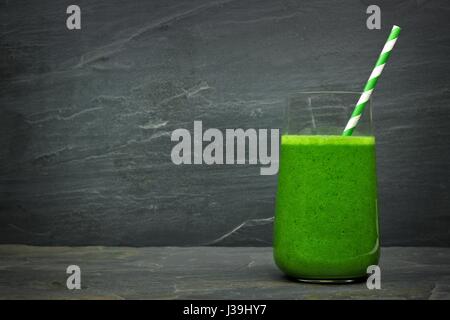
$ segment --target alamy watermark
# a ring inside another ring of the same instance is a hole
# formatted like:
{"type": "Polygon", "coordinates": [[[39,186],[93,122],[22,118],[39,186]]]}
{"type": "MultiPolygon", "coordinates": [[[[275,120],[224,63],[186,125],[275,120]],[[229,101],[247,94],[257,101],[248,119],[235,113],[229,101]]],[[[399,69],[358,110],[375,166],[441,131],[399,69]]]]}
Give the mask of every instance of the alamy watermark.
{"type": "Polygon", "coordinates": [[[71,5],[67,7],[66,12],[66,13],[71,15],[67,17],[66,21],[66,25],[67,29],[72,30],[80,30],[81,28],[81,10],[79,6],[77,5],[71,5]]]}
{"type": "Polygon", "coordinates": [[[67,279],[66,284],[67,288],[70,290],[79,289],[77,290],[81,289],[81,270],[79,266],[77,265],[69,265],[66,270],[66,273],[70,275],[67,279]]]}
{"type": "Polygon", "coordinates": [[[366,282],[366,285],[369,290],[377,289],[381,289],[381,270],[379,266],[377,265],[370,265],[367,269],[367,274],[369,275],[366,282]]]}
{"type": "Polygon", "coordinates": [[[171,155],[172,162],[177,165],[184,164],[205,164],[209,165],[216,164],[237,165],[248,164],[255,165],[259,164],[264,166],[260,168],[260,175],[273,175],[278,173],[279,165],[279,129],[270,129],[270,137],[268,133],[269,129],[225,129],[225,135],[221,130],[214,128],[209,128],[203,132],[203,128],[202,121],[194,121],[193,136],[189,130],[182,128],[174,130],[171,135],[171,141],[179,142],[172,148],[171,155]],[[270,152],[268,146],[269,142],[270,138],[270,152]]]}
{"type": "Polygon", "coordinates": [[[366,25],[369,30],[380,29],[381,29],[381,10],[379,6],[375,5],[371,5],[367,7],[366,12],[366,13],[371,15],[366,19],[366,25]]]}

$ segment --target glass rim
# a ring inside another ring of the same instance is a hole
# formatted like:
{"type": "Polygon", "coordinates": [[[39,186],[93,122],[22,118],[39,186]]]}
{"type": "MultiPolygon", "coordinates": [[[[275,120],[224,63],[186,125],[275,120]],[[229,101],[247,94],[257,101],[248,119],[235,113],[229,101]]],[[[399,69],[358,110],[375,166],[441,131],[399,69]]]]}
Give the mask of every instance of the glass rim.
{"type": "Polygon", "coordinates": [[[361,92],[353,91],[300,91],[296,92],[293,92],[288,94],[288,98],[306,94],[356,94],[362,94],[362,90],[361,92]]]}
{"type": "MultiPolygon", "coordinates": [[[[314,109],[321,110],[320,105],[321,101],[329,101],[328,97],[334,97],[339,101],[348,101],[343,105],[338,107],[343,110],[336,113],[336,107],[339,105],[333,105],[333,101],[328,108],[332,108],[330,112],[340,116],[342,112],[348,112],[348,114],[342,125],[346,124],[360,97],[363,92],[338,90],[321,91],[317,90],[312,90],[310,91],[295,91],[288,93],[285,97],[284,117],[283,134],[299,131],[294,124],[292,127],[291,119],[297,117],[292,112],[296,110],[301,110],[297,107],[304,104],[304,106],[309,105],[309,109],[312,114],[314,109]],[[316,100],[316,103],[311,103],[316,100]]],[[[373,136],[372,97],[370,97],[367,103],[366,110],[369,114],[365,116],[356,130],[354,135],[368,135],[373,136]]],[[[323,126],[328,120],[321,119],[323,126]]],[[[318,132],[324,130],[313,127],[318,132]]],[[[311,135],[323,135],[320,133],[315,133],[311,135]]],[[[308,135],[303,133],[299,135],[308,135]]]]}

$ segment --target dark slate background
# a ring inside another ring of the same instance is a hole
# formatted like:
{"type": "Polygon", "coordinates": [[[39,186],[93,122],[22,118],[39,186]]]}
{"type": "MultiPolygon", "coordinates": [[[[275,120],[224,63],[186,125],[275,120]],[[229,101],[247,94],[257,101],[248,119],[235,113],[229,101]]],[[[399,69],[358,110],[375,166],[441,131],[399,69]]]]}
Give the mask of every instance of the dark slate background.
{"type": "Polygon", "coordinates": [[[2,1],[0,10],[0,243],[21,243],[45,245],[267,245],[271,243],[276,176],[259,176],[259,166],[174,166],[170,160],[170,131],[182,127],[191,129],[194,120],[203,120],[205,127],[230,128],[277,128],[282,126],[282,113],[287,95],[297,91],[337,90],[360,91],[393,24],[401,25],[403,31],[374,95],[375,134],[378,140],[379,197],[382,245],[450,246],[449,150],[450,121],[450,3],[446,1],[320,1],[268,0],[118,1],[2,1]],[[66,30],[66,9],[69,4],[79,4],[82,11],[82,31],[66,30]],[[367,30],[365,9],[371,4],[379,4],[382,10],[382,30],[367,30]]]}

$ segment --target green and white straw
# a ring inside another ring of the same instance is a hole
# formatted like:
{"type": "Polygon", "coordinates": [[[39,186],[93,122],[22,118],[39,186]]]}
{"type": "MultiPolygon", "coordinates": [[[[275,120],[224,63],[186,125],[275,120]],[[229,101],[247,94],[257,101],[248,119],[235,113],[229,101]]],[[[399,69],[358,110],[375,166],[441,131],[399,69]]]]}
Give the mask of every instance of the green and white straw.
{"type": "Polygon", "coordinates": [[[393,48],[396,42],[401,29],[399,26],[394,25],[388,38],[379,57],[371,74],[358,101],[349,121],[344,129],[343,136],[351,136],[359,120],[366,105],[369,100],[371,95],[384,68],[389,58],[393,48]]]}

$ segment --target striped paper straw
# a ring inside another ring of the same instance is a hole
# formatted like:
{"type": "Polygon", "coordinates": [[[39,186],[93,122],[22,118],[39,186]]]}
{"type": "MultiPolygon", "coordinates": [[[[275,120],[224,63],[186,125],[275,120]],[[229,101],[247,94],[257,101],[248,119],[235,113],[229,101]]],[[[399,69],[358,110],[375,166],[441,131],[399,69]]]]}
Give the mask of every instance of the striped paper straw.
{"type": "Polygon", "coordinates": [[[351,136],[371,95],[375,87],[383,69],[390,56],[392,50],[396,42],[401,29],[399,26],[394,25],[388,38],[379,57],[371,74],[358,101],[349,121],[344,129],[343,136],[351,136]]]}

